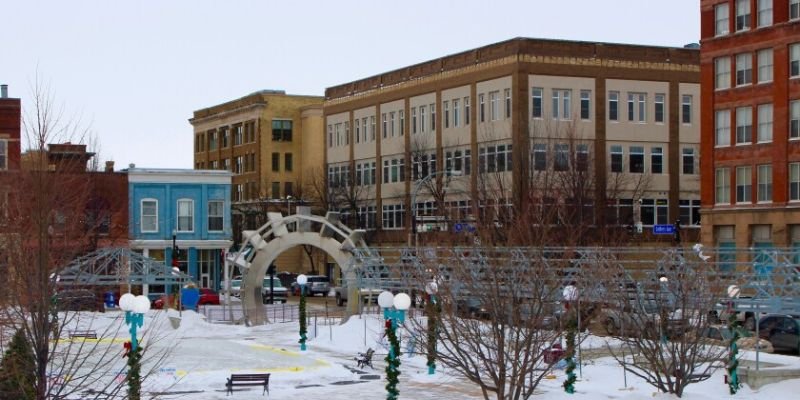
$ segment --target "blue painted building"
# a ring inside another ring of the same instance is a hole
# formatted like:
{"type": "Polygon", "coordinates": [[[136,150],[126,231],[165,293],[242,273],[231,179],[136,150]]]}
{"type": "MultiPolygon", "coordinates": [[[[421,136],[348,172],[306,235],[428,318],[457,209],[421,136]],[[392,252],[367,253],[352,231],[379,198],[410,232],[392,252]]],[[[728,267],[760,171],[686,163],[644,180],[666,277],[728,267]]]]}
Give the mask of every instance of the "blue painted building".
{"type": "MultiPolygon", "coordinates": [[[[131,249],[151,258],[163,261],[168,265],[174,265],[174,259],[181,270],[193,277],[200,287],[219,289],[222,279],[223,255],[232,244],[231,209],[231,185],[232,175],[229,171],[206,170],[129,168],[128,173],[129,197],[129,233],[131,249]],[[179,249],[177,258],[174,249],[179,249]]],[[[165,293],[166,287],[145,287],[144,292],[165,293]]]]}

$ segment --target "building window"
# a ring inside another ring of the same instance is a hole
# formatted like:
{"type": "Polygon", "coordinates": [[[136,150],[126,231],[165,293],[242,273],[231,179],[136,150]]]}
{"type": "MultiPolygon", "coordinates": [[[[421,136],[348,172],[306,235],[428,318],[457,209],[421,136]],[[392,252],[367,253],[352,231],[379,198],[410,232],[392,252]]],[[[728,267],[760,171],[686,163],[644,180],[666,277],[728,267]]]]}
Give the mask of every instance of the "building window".
{"type": "Polygon", "coordinates": [[[293,182],[284,182],[284,195],[287,197],[291,196],[294,194],[293,189],[293,182]]]}
{"type": "Polygon", "coordinates": [[[736,0],[736,8],[735,6],[736,18],[735,22],[736,26],[735,29],[738,33],[738,31],[748,30],[750,27],[750,0],[736,0]]]}
{"type": "Polygon", "coordinates": [[[651,150],[651,173],[655,174],[659,174],[663,173],[663,149],[660,147],[652,147],[651,150]]]}
{"type": "Polygon", "coordinates": [[[356,164],[356,184],[361,186],[372,185],[376,185],[376,164],[373,160],[373,162],[368,162],[360,163],[356,164]]]}
{"type": "Polygon", "coordinates": [[[329,148],[333,147],[333,126],[330,124],[327,125],[328,139],[328,146],[329,148]]]}
{"type": "Polygon", "coordinates": [[[547,152],[548,148],[547,144],[538,143],[533,146],[533,161],[534,170],[539,171],[543,171],[547,169],[547,152]]]}
{"type": "Polygon", "coordinates": [[[485,122],[485,103],[484,94],[479,94],[479,121],[481,122],[485,122]]]}
{"type": "Polygon", "coordinates": [[[757,52],[758,72],[757,78],[759,83],[769,82],[773,80],[773,49],[764,49],[757,52]]]}
{"type": "Polygon", "coordinates": [[[284,156],[284,170],[290,173],[293,169],[293,154],[291,153],[285,153],[284,156]]]}
{"type": "Polygon", "coordinates": [[[700,226],[700,212],[701,204],[700,200],[679,200],[680,212],[680,220],[681,224],[691,226],[700,226]]]}
{"type": "Polygon", "coordinates": [[[681,116],[683,124],[691,124],[692,118],[692,95],[682,95],[682,106],[681,108],[682,116],[681,116]]]}
{"type": "Polygon", "coordinates": [[[460,103],[459,99],[453,99],[452,102],[453,123],[453,127],[458,127],[460,124],[460,103]]]}
{"type": "Polygon", "coordinates": [[[665,103],[664,105],[665,98],[665,94],[655,94],[655,113],[654,117],[656,123],[663,123],[664,121],[665,103]]]}
{"type": "Polygon", "coordinates": [[[213,200],[208,202],[208,231],[213,232],[219,232],[223,231],[224,223],[224,214],[223,209],[224,201],[213,200]]]}
{"type": "Polygon", "coordinates": [[[344,124],[344,145],[349,145],[350,143],[350,128],[349,121],[345,121],[344,124]]]}
{"type": "Polygon", "coordinates": [[[499,91],[489,92],[490,112],[490,121],[494,121],[499,119],[499,91]]]}
{"type": "Polygon", "coordinates": [[[3,139],[0,139],[0,170],[7,170],[8,168],[8,141],[3,139]]]}
{"type": "Polygon", "coordinates": [[[280,153],[272,153],[272,171],[275,172],[279,172],[280,158],[280,153]]]}
{"type": "Polygon", "coordinates": [[[581,119],[585,120],[589,120],[590,118],[591,91],[587,90],[582,90],[580,94],[581,95],[580,106],[580,115],[581,119]]]}
{"type": "Polygon", "coordinates": [[[180,199],[177,203],[178,210],[177,231],[180,232],[193,232],[193,220],[194,210],[193,205],[194,201],[190,199],[180,199]]]}
{"type": "Polygon", "coordinates": [[[752,201],[752,169],[750,166],[736,167],[736,203],[748,203],[752,201]]]}
{"type": "Polygon", "coordinates": [[[542,104],[543,98],[543,89],[534,87],[532,90],[532,118],[541,118],[543,113],[543,108],[542,110],[543,102],[542,104]]]}
{"type": "Polygon", "coordinates": [[[800,201],[800,163],[789,163],[789,199],[792,201],[800,201]]]}
{"type": "Polygon", "coordinates": [[[462,175],[470,175],[471,171],[471,150],[467,149],[459,150],[452,151],[448,150],[445,154],[445,171],[460,171],[462,175]]]}
{"type": "Polygon", "coordinates": [[[240,174],[243,172],[244,156],[238,156],[234,158],[234,171],[232,171],[236,174],[240,174]]]}
{"type": "Polygon", "coordinates": [[[219,129],[221,142],[221,148],[227,148],[229,145],[229,130],[226,128],[228,127],[224,127],[219,129]]]}
{"type": "Polygon", "coordinates": [[[464,111],[465,125],[469,125],[470,123],[471,118],[470,109],[470,98],[468,97],[464,97],[464,111]]]}
{"type": "Polygon", "coordinates": [[[272,141],[292,141],[292,120],[272,120],[272,141]]]}
{"type": "Polygon", "coordinates": [[[657,224],[668,224],[668,199],[642,199],[640,208],[641,214],[641,221],[644,226],[651,226],[657,224]]]}
{"type": "Polygon", "coordinates": [[[752,83],[752,54],[748,53],[744,53],[736,55],[736,85],[738,86],[750,84],[752,83]]]}
{"type": "Polygon", "coordinates": [[[396,130],[395,125],[396,127],[395,120],[396,122],[395,116],[396,112],[390,112],[389,115],[389,129],[391,138],[396,136],[396,130]]]}
{"type": "Polygon", "coordinates": [[[720,4],[715,6],[715,35],[718,36],[725,35],[729,33],[729,8],[727,3],[725,4],[720,4]]]}
{"type": "Polygon", "coordinates": [[[419,110],[420,118],[419,123],[420,121],[420,132],[425,132],[426,130],[425,125],[426,125],[425,121],[427,120],[425,119],[426,113],[426,106],[419,106],[419,110]]]}
{"type": "Polygon", "coordinates": [[[682,160],[683,164],[682,168],[683,174],[695,174],[695,153],[694,148],[682,148],[682,160]]]}
{"type": "Polygon", "coordinates": [[[158,201],[154,199],[142,199],[141,204],[140,231],[143,233],[153,233],[158,232],[158,201]]]}
{"type": "Polygon", "coordinates": [[[214,131],[209,131],[207,135],[208,139],[208,148],[211,152],[212,151],[217,149],[217,133],[214,131]]]}
{"type": "Polygon", "coordinates": [[[571,118],[571,112],[570,108],[571,102],[571,90],[553,90],[552,95],[552,108],[553,106],[552,114],[554,119],[558,119],[560,117],[562,119],[567,120],[571,118]]]}
{"type": "Polygon", "coordinates": [[[730,204],[730,173],[729,168],[717,168],[715,172],[715,193],[715,204],[730,204]]]}
{"type": "Polygon", "coordinates": [[[790,120],[789,125],[790,135],[789,135],[791,139],[795,139],[800,138],[800,100],[795,100],[790,102],[790,120]]]}
{"type": "Polygon", "coordinates": [[[800,18],[800,0],[790,0],[789,5],[789,18],[790,20],[794,20],[800,18]]]}
{"type": "Polygon", "coordinates": [[[628,93],[628,121],[636,121],[642,123],[646,121],[646,93],[628,93]]]}
{"type": "Polygon", "coordinates": [[[576,170],[582,172],[588,171],[589,156],[588,145],[586,144],[578,144],[576,147],[576,170]]]}
{"type": "Polygon", "coordinates": [[[431,103],[429,107],[430,111],[430,124],[431,132],[434,132],[436,129],[436,105],[431,103]]]}
{"type": "Polygon", "coordinates": [[[449,101],[444,100],[446,101],[443,101],[443,122],[444,128],[449,128],[450,124],[450,116],[449,101]]]}
{"type": "Polygon", "coordinates": [[[382,225],[383,229],[398,229],[403,228],[404,224],[405,213],[403,204],[395,204],[391,205],[383,205],[382,220],[382,225]]]}
{"type": "Polygon", "coordinates": [[[424,178],[436,172],[436,153],[430,155],[424,154],[420,155],[416,155],[412,157],[412,179],[416,181],[424,178]]]}
{"type": "Polygon", "coordinates": [[[243,140],[243,127],[240,123],[239,125],[234,126],[234,145],[237,146],[242,144],[243,140]]]}
{"type": "Polygon", "coordinates": [[[716,139],[716,146],[726,146],[730,145],[730,110],[717,110],[716,113],[715,125],[716,139]]]}
{"type": "Polygon", "coordinates": [[[747,144],[752,143],[752,107],[740,107],[736,109],[736,144],[747,144]]]}
{"type": "Polygon", "coordinates": [[[796,77],[800,76],[800,43],[794,43],[796,44],[791,44],[789,49],[790,63],[789,65],[790,69],[789,73],[791,77],[796,77]]]}
{"type": "Polygon", "coordinates": [[[411,109],[412,121],[411,120],[412,128],[412,134],[416,134],[418,132],[417,121],[417,111],[416,107],[412,107],[411,109]]]}
{"type": "Polygon", "coordinates": [[[281,198],[280,189],[280,182],[272,182],[271,187],[272,199],[277,199],[281,198]]]}
{"type": "Polygon", "coordinates": [[[384,159],[383,162],[384,163],[383,170],[383,183],[396,183],[405,181],[405,158],[396,158],[394,159],[384,159]]]}
{"type": "Polygon", "coordinates": [[[611,163],[611,171],[619,173],[623,172],[623,150],[622,146],[615,145],[610,147],[611,163]]]}
{"type": "Polygon", "coordinates": [[[359,227],[363,229],[372,230],[376,229],[376,206],[360,206],[357,211],[357,215],[358,219],[359,227]]]}
{"type": "Polygon", "coordinates": [[[638,146],[631,146],[629,149],[629,173],[644,173],[644,147],[638,146]]]}
{"type": "Polygon", "coordinates": [[[387,137],[388,131],[387,126],[388,122],[386,113],[382,113],[381,115],[382,125],[382,136],[385,140],[387,137]]]}
{"type": "Polygon", "coordinates": [[[399,110],[398,115],[399,113],[399,134],[400,136],[404,136],[404,129],[405,129],[404,125],[405,119],[404,110],[399,110]]]}
{"type": "Polygon", "coordinates": [[[483,147],[479,149],[479,164],[481,173],[488,172],[500,172],[511,171],[512,165],[512,145],[508,144],[509,145],[500,145],[483,147]]]}
{"type": "Polygon", "coordinates": [[[758,185],[757,190],[758,202],[772,202],[772,166],[767,164],[768,165],[758,165],[758,185]]]}
{"type": "Polygon", "coordinates": [[[510,89],[506,89],[504,90],[505,100],[505,118],[510,120],[511,116],[511,91],[510,89]]]}
{"type": "Polygon", "coordinates": [[[569,144],[554,144],[554,162],[553,167],[554,171],[567,171],[569,168],[569,144]]]}
{"type": "Polygon", "coordinates": [[[618,110],[619,96],[619,92],[615,91],[611,91],[609,94],[609,121],[618,121],[618,110]]]}
{"type": "Polygon", "coordinates": [[[758,0],[758,12],[757,16],[758,22],[758,27],[763,27],[772,25],[773,19],[773,0],[758,0]]]}
{"type": "Polygon", "coordinates": [[[758,106],[758,141],[759,143],[772,141],[773,133],[773,108],[772,104],[763,104],[758,106]]]}
{"type": "Polygon", "coordinates": [[[715,59],[715,89],[726,89],[730,87],[731,78],[730,71],[730,57],[721,57],[715,59]]]}
{"type": "Polygon", "coordinates": [[[360,143],[361,139],[360,119],[356,118],[354,121],[355,144],[356,143],[360,143]]]}

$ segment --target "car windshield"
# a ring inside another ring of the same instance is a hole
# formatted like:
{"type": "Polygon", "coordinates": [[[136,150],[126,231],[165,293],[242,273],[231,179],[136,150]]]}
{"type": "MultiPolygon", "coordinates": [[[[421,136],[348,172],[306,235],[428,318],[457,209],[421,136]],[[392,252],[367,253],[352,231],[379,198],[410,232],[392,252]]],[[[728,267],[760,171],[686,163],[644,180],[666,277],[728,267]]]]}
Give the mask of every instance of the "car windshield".
{"type": "MultiPolygon", "coordinates": [[[[272,279],[273,285],[273,287],[277,288],[278,287],[282,287],[281,281],[279,279],[275,278],[276,279],[272,279]]],[[[264,278],[263,283],[263,287],[267,288],[270,287],[270,278],[264,278]]]]}
{"type": "Polygon", "coordinates": [[[242,282],[241,280],[232,280],[231,282],[231,286],[234,287],[240,287],[242,282]]]}

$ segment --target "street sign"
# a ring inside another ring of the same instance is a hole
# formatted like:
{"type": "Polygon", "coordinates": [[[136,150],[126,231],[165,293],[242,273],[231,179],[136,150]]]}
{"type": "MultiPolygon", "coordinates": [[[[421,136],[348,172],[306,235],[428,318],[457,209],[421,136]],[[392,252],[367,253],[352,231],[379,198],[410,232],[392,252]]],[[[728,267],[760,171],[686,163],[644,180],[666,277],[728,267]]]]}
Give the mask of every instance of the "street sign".
{"type": "Polygon", "coordinates": [[[670,224],[666,224],[664,225],[654,225],[653,228],[653,234],[663,234],[661,235],[674,234],[675,232],[674,227],[675,226],[670,224]]]}

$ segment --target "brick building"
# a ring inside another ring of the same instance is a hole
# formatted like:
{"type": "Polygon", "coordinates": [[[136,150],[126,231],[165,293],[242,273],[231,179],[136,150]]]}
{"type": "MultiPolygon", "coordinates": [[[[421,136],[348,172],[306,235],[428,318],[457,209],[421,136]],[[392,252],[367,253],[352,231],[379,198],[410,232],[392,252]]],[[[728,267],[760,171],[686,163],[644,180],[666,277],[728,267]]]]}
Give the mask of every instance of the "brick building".
{"type": "MultiPolygon", "coordinates": [[[[356,202],[339,206],[357,215],[358,226],[370,230],[374,239],[383,243],[411,241],[412,214],[418,217],[412,224],[423,230],[429,225],[451,231],[473,225],[498,225],[498,215],[517,215],[523,209],[545,209],[560,202],[563,210],[584,210],[579,218],[595,227],[643,228],[644,240],[652,240],[652,226],[670,224],[679,219],[690,238],[699,232],[699,51],[695,48],[674,48],[620,44],[515,38],[328,88],[325,94],[325,150],[329,187],[355,188],[356,202]],[[584,174],[592,187],[578,208],[575,196],[563,195],[557,200],[539,188],[542,178],[570,172],[584,174]],[[420,187],[426,178],[449,188],[443,198],[420,187]],[[446,170],[458,170],[461,176],[446,178],[446,170]],[[481,198],[487,187],[494,192],[493,198],[481,198]],[[439,222],[446,213],[447,224],[439,222]]],[[[556,220],[541,223],[559,224],[563,217],[560,210],[556,220]]]]}
{"type": "Polygon", "coordinates": [[[17,170],[20,166],[20,162],[21,144],[20,140],[21,132],[21,102],[19,98],[8,98],[8,85],[0,85],[0,171],[17,170]]]}
{"type": "Polygon", "coordinates": [[[701,44],[702,103],[701,142],[703,161],[701,168],[702,182],[703,243],[723,247],[782,247],[800,243],[800,22],[800,0],[701,0],[701,44]]]}

